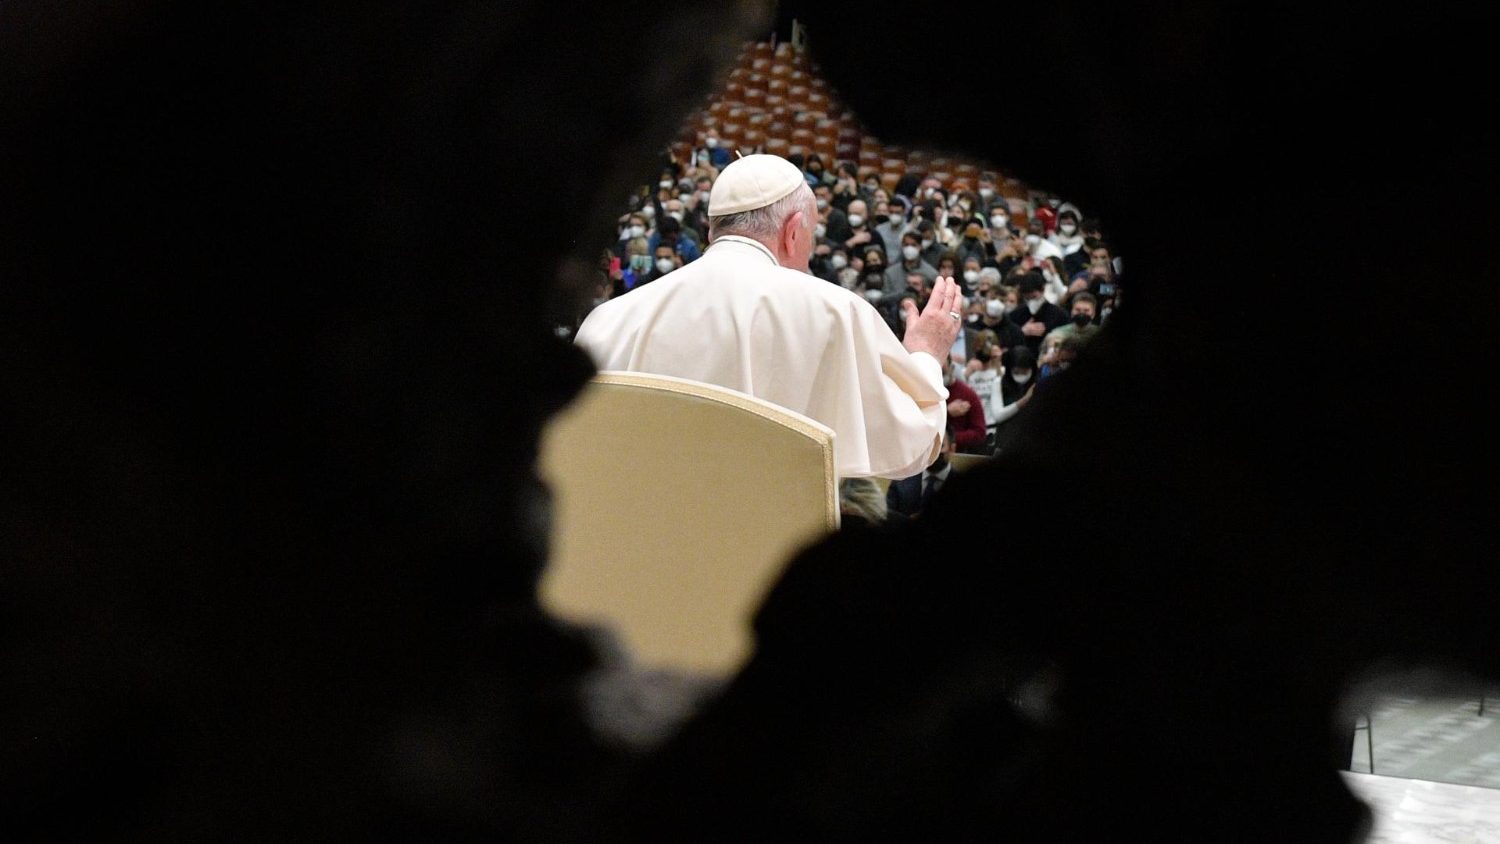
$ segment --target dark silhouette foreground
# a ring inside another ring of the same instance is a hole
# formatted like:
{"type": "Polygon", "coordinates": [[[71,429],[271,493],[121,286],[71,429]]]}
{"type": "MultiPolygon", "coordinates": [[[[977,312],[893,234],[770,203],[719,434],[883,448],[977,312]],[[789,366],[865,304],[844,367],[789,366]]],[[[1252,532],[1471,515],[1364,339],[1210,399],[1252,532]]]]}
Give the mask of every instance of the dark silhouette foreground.
{"type": "Polygon", "coordinates": [[[1104,217],[1129,263],[1126,304],[1080,362],[1015,424],[1008,458],[946,486],[930,516],[892,539],[841,535],[797,560],[760,614],[757,658],[674,742],[645,759],[604,741],[583,716],[579,684],[599,658],[586,637],[541,615],[532,590],[544,556],[545,497],[531,469],[539,427],[589,376],[585,360],[544,328],[574,303],[592,243],[606,243],[618,203],[739,42],[771,25],[753,5],[579,12],[551,4],[365,4],[282,10],[144,2],[90,10],[11,2],[0,19],[0,181],[5,199],[0,258],[0,571],[0,824],[9,839],[335,838],[528,839],[788,834],[847,839],[925,835],[1107,840],[1140,830],[1159,840],[1348,840],[1362,817],[1335,774],[1340,690],[1364,672],[1394,663],[1442,664],[1496,677],[1490,431],[1494,138],[1484,25],[1441,14],[1364,21],[1311,11],[1146,4],[1005,9],[1001,65],[1038,71],[1005,108],[942,108],[932,92],[968,90],[932,47],[932,73],[887,73],[891,25],[912,45],[939,45],[958,34],[949,15],[908,15],[893,5],[783,7],[808,22],[824,71],[881,136],[983,153],[1104,217]],[[1040,507],[1059,529],[937,557],[938,538],[1040,507]]]}

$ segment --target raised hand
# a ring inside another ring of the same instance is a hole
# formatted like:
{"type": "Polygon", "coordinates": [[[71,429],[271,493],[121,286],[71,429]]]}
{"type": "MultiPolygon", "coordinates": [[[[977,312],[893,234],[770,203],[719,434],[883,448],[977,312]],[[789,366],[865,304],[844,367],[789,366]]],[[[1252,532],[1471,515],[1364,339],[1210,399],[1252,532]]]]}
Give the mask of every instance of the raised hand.
{"type": "Polygon", "coordinates": [[[940,364],[948,359],[948,354],[962,326],[962,291],[952,277],[938,277],[935,282],[927,306],[919,312],[914,300],[908,299],[902,302],[902,308],[906,315],[906,327],[903,344],[908,351],[929,353],[940,364]]]}

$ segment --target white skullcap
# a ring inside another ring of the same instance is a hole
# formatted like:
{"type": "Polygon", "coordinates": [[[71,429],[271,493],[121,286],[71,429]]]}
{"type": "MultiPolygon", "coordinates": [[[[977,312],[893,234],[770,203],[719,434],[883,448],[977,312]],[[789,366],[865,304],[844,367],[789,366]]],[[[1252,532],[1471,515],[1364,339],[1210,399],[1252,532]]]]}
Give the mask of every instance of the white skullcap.
{"type": "Polygon", "coordinates": [[[752,154],[738,159],[727,165],[713,184],[709,199],[709,215],[713,217],[743,212],[766,207],[790,195],[799,187],[807,184],[802,172],[793,164],[780,156],[768,154],[752,154]]]}

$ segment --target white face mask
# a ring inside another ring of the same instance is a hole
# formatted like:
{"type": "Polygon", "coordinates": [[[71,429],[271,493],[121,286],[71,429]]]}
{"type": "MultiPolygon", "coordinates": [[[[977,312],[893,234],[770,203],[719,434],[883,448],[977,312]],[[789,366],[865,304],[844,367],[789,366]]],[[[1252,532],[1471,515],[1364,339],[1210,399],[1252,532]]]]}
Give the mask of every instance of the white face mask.
{"type": "Polygon", "coordinates": [[[1019,385],[1023,385],[1027,383],[1032,379],[1032,372],[1027,372],[1025,373],[1015,373],[1012,377],[1015,382],[1019,385]]]}
{"type": "Polygon", "coordinates": [[[882,290],[878,289],[868,289],[863,293],[866,299],[873,304],[880,302],[884,294],[882,290]]]}
{"type": "Polygon", "coordinates": [[[909,261],[913,261],[917,259],[918,255],[920,254],[919,249],[915,246],[907,245],[902,247],[902,254],[905,259],[909,261]]]}
{"type": "Polygon", "coordinates": [[[1038,312],[1045,300],[1042,296],[1034,299],[1030,299],[1026,301],[1026,306],[1029,312],[1034,315],[1038,312]]]}
{"type": "Polygon", "coordinates": [[[979,272],[975,270],[966,270],[963,274],[964,280],[970,284],[974,284],[979,278],[979,272]]]}
{"type": "Polygon", "coordinates": [[[691,200],[693,194],[687,193],[680,193],[677,199],[685,205],[691,200]]]}
{"type": "Polygon", "coordinates": [[[1065,236],[1073,236],[1077,230],[1077,226],[1069,222],[1059,224],[1058,229],[1061,234],[1065,236]]]}
{"type": "Polygon", "coordinates": [[[673,186],[673,182],[670,180],[663,180],[659,182],[659,188],[666,189],[671,189],[673,186]]]}
{"type": "Polygon", "coordinates": [[[993,197],[994,193],[993,189],[989,188],[982,188],[979,190],[979,194],[984,200],[988,200],[993,197]]]}
{"type": "Polygon", "coordinates": [[[1005,313],[1005,308],[1003,302],[998,299],[991,299],[986,302],[985,309],[986,315],[992,319],[999,318],[1005,313]]]}
{"type": "Polygon", "coordinates": [[[826,225],[822,223],[818,223],[815,227],[815,236],[820,239],[824,237],[826,233],[826,225]]]}
{"type": "Polygon", "coordinates": [[[710,149],[715,149],[718,145],[718,138],[714,137],[708,137],[705,142],[706,147],[710,149]]]}
{"type": "Polygon", "coordinates": [[[816,207],[819,211],[826,209],[828,205],[828,200],[819,197],[816,201],[816,207]]]}
{"type": "Polygon", "coordinates": [[[644,226],[638,225],[630,225],[627,230],[627,234],[629,238],[636,238],[643,237],[645,233],[645,229],[644,226]]]}
{"type": "Polygon", "coordinates": [[[681,223],[684,218],[684,213],[680,211],[669,211],[667,216],[681,223]]]}
{"type": "Polygon", "coordinates": [[[839,271],[838,278],[841,285],[847,289],[852,289],[857,281],[858,277],[858,271],[852,268],[844,268],[839,271]]]}
{"type": "Polygon", "coordinates": [[[659,258],[655,261],[655,265],[659,273],[665,274],[671,271],[675,265],[671,259],[665,258],[659,258]]]}
{"type": "Polygon", "coordinates": [[[990,221],[993,229],[1001,229],[1006,227],[1008,223],[1008,216],[1001,214],[991,215],[990,221]]]}
{"type": "Polygon", "coordinates": [[[1018,305],[1015,303],[1010,302],[1006,302],[1003,307],[1004,313],[1008,315],[1017,309],[1018,305]]]}
{"type": "Polygon", "coordinates": [[[840,270],[846,267],[848,263],[847,258],[841,254],[834,254],[831,259],[831,265],[836,269],[840,270]]]}
{"type": "Polygon", "coordinates": [[[934,242],[932,239],[923,239],[922,242],[922,249],[930,249],[934,242]]]}
{"type": "Polygon", "coordinates": [[[1040,240],[1040,236],[1033,234],[1028,234],[1025,238],[1025,242],[1029,248],[1034,248],[1040,240]]]}
{"type": "Polygon", "coordinates": [[[848,222],[850,226],[856,228],[860,226],[864,223],[864,217],[859,214],[850,214],[848,217],[848,222]]]}
{"type": "Polygon", "coordinates": [[[653,219],[655,214],[655,206],[647,205],[640,209],[640,214],[648,220],[653,219]]]}
{"type": "Polygon", "coordinates": [[[1043,271],[1044,279],[1049,283],[1055,285],[1060,285],[1061,283],[1060,277],[1054,272],[1050,270],[1043,271]]]}

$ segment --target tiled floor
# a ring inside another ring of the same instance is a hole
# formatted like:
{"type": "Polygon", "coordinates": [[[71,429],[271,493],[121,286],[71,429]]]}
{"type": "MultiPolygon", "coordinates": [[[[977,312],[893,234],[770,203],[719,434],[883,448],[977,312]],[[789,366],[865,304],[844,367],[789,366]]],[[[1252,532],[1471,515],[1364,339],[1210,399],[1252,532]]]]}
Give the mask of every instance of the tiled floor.
{"type": "MultiPolygon", "coordinates": [[[[1372,734],[1374,746],[1374,774],[1496,788],[1500,788],[1500,697],[1494,689],[1487,695],[1484,715],[1478,714],[1479,694],[1477,689],[1471,697],[1444,697],[1386,696],[1378,698],[1371,712],[1372,734]]],[[[1352,771],[1369,773],[1369,756],[1364,732],[1355,733],[1352,771]]]]}

